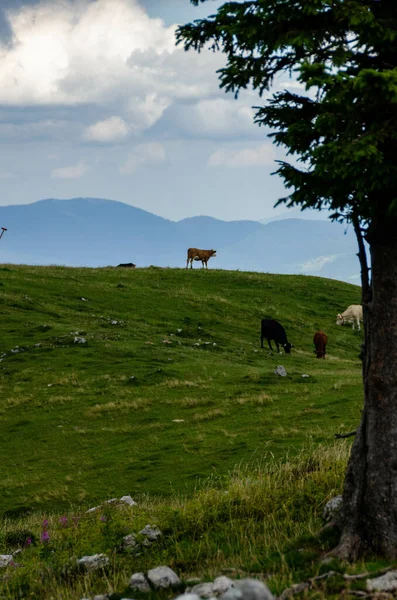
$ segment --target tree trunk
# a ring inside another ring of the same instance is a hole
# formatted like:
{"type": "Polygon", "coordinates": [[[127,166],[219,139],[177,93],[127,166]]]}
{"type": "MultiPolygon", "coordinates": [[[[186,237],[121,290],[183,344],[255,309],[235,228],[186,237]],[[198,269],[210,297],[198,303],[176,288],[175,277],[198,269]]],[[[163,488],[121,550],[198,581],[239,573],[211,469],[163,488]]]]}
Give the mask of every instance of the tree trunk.
{"type": "Polygon", "coordinates": [[[372,273],[372,293],[363,299],[365,340],[363,358],[364,404],[361,421],[352,449],[344,484],[343,500],[342,533],[339,545],[333,553],[342,559],[355,561],[362,554],[374,552],[389,558],[397,558],[397,219],[384,218],[373,222],[369,231],[368,239],[370,246],[372,273]]]}

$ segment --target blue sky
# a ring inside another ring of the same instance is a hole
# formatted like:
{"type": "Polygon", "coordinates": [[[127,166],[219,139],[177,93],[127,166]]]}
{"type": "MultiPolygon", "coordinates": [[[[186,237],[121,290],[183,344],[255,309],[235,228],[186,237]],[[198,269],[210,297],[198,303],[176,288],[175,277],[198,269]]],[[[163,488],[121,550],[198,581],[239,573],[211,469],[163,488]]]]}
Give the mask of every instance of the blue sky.
{"type": "MultiPolygon", "coordinates": [[[[274,159],[284,157],[267,139],[264,131],[253,124],[251,106],[258,103],[257,95],[246,91],[237,101],[219,89],[216,72],[225,62],[221,54],[185,52],[174,45],[175,25],[214,13],[223,2],[211,0],[195,8],[186,0],[2,0],[0,24],[0,205],[25,204],[44,198],[99,197],[122,201],[174,220],[204,214],[227,220],[269,218],[275,214],[272,207],[277,199],[285,193],[280,179],[270,173],[275,170],[274,159]]],[[[296,86],[296,82],[285,80],[275,87],[296,86]]]]}

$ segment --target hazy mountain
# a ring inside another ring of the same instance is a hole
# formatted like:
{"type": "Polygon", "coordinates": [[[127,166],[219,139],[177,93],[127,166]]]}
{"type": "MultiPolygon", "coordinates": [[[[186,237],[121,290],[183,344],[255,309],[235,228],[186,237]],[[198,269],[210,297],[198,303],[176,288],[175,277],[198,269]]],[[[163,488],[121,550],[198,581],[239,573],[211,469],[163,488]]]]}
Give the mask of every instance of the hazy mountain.
{"type": "Polygon", "coordinates": [[[343,226],[329,221],[298,219],[283,219],[263,224],[253,221],[225,221],[203,216],[174,222],[122,203],[103,199],[77,198],[70,200],[49,199],[26,205],[0,207],[0,225],[9,228],[0,242],[1,262],[36,264],[59,264],[71,266],[97,266],[116,265],[122,262],[133,262],[140,266],[156,265],[161,266],[184,267],[186,263],[186,249],[190,246],[217,249],[217,257],[210,260],[210,267],[284,273],[304,273],[358,282],[359,269],[354,234],[343,226]]]}

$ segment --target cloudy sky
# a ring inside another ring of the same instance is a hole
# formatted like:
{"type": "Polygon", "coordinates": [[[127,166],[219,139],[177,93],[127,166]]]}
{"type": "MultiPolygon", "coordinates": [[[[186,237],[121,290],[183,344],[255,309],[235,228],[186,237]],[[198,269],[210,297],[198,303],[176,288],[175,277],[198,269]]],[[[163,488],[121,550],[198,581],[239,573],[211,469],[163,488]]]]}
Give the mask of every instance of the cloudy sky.
{"type": "MultiPolygon", "coordinates": [[[[274,159],[283,155],[271,145],[263,130],[253,124],[251,106],[258,103],[257,96],[247,92],[237,101],[219,89],[216,70],[225,63],[221,54],[187,52],[175,47],[175,30],[177,25],[214,13],[222,1],[212,0],[196,8],[187,0],[1,0],[0,17],[0,205],[23,204],[46,198],[97,197],[119,200],[171,219],[205,214],[224,219],[261,219],[273,216],[273,204],[284,192],[281,180],[269,174],[275,169],[274,159]]],[[[284,80],[277,87],[295,86],[296,82],[284,80]]]]}

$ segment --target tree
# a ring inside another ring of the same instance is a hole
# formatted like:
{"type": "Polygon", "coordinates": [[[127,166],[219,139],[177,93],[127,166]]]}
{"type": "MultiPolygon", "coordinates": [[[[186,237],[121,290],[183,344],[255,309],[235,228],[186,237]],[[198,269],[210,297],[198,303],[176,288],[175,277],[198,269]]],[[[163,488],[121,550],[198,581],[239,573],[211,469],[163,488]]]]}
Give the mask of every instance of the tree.
{"type": "MultiPolygon", "coordinates": [[[[260,96],[270,88],[276,75],[294,73],[302,86],[302,93],[278,92],[264,105],[256,108],[255,122],[272,129],[271,137],[300,163],[298,167],[283,160],[276,171],[284,179],[289,195],[279,201],[291,206],[298,205],[302,208],[332,209],[334,219],[352,223],[358,239],[362,278],[362,295],[365,337],[363,357],[364,408],[347,469],[344,485],[340,543],[334,553],[341,558],[354,560],[363,553],[372,552],[391,558],[397,557],[397,2],[393,0],[248,0],[227,2],[211,17],[178,27],[177,39],[186,49],[223,51],[228,63],[219,72],[221,87],[237,96],[240,90],[252,87],[260,96]],[[366,260],[363,237],[368,241],[371,259],[371,280],[366,260]]],[[[196,5],[207,0],[190,0],[196,5]]]]}

